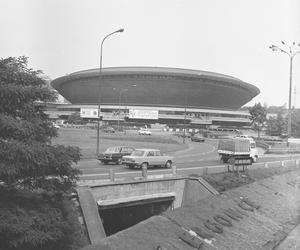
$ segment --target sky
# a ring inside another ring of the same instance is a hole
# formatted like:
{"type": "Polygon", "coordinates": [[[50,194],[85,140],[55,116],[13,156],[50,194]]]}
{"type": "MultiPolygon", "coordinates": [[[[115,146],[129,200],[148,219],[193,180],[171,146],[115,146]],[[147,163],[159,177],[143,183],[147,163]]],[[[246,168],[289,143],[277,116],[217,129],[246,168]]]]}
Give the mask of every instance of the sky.
{"type": "MultiPolygon", "coordinates": [[[[233,76],[258,87],[261,93],[246,105],[248,106],[258,102],[272,106],[288,105],[289,83],[289,56],[283,53],[270,51],[269,46],[273,44],[285,49],[281,41],[291,44],[293,42],[300,43],[300,0],[155,0],[0,0],[0,58],[24,55],[29,57],[30,68],[40,69],[51,79],[82,70],[99,67],[100,45],[103,38],[108,34],[123,27],[125,32],[115,34],[106,40],[103,47],[103,67],[142,66],[171,67],[210,71],[233,76]]],[[[300,109],[300,53],[294,57],[293,68],[293,86],[292,105],[300,109]]],[[[297,45],[296,51],[300,49],[297,45]]]]}

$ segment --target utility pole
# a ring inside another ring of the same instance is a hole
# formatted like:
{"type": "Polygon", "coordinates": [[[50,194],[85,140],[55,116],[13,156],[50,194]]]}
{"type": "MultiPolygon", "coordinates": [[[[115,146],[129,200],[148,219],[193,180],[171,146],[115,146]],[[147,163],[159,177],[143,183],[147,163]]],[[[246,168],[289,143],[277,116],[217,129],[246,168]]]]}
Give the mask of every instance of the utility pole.
{"type": "Polygon", "coordinates": [[[290,60],[289,71],[289,95],[288,118],[288,124],[287,135],[288,133],[287,140],[287,146],[289,146],[289,139],[291,136],[291,122],[292,120],[291,115],[292,111],[291,107],[292,87],[293,64],[293,60],[296,55],[300,53],[299,46],[300,48],[300,43],[296,44],[294,41],[292,45],[287,44],[283,41],[281,41],[282,45],[282,47],[280,47],[275,45],[271,45],[269,48],[273,51],[278,51],[284,53],[288,55],[290,60]]]}

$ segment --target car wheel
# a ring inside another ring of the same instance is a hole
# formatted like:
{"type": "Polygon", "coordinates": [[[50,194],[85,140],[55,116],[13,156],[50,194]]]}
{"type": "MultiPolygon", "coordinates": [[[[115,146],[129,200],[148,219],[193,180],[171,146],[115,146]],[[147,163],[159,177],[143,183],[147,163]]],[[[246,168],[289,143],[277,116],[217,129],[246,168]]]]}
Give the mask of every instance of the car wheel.
{"type": "Polygon", "coordinates": [[[122,163],[122,159],[120,157],[116,162],[116,164],[121,165],[122,163]]]}
{"type": "Polygon", "coordinates": [[[148,163],[145,162],[141,164],[141,168],[144,168],[142,167],[147,168],[148,168],[148,163]]]}
{"type": "Polygon", "coordinates": [[[172,161],[167,161],[165,165],[166,168],[171,168],[172,166],[172,161]]]}
{"type": "Polygon", "coordinates": [[[101,163],[104,164],[108,164],[108,161],[102,160],[101,163]]]}
{"type": "Polygon", "coordinates": [[[225,157],[221,157],[221,161],[224,163],[228,163],[228,161],[229,159],[225,157]]]}
{"type": "Polygon", "coordinates": [[[256,163],[257,162],[257,158],[259,157],[256,156],[252,158],[252,163],[256,163]]]}

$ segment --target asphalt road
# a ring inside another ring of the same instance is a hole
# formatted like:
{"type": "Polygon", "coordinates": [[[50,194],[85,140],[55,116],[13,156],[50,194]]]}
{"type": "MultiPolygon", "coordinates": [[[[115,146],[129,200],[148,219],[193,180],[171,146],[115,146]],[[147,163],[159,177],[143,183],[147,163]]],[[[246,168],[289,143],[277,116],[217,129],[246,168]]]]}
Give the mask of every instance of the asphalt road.
{"type": "MultiPolygon", "coordinates": [[[[220,159],[217,153],[217,140],[211,140],[204,142],[206,143],[192,142],[187,140],[186,143],[190,146],[187,149],[169,154],[174,156],[174,165],[176,165],[178,173],[187,174],[195,174],[205,167],[226,166],[220,162],[220,159]]],[[[128,169],[125,165],[105,164],[107,165],[101,164],[97,159],[84,159],[79,162],[77,167],[82,170],[81,180],[98,180],[109,179],[109,172],[113,171],[117,179],[131,178],[141,176],[141,169],[128,169]]],[[[271,162],[285,160],[299,159],[300,155],[263,155],[263,152],[259,158],[258,163],[271,162]]],[[[172,174],[172,170],[170,169],[161,168],[155,167],[157,168],[148,168],[148,175],[172,174]]]]}

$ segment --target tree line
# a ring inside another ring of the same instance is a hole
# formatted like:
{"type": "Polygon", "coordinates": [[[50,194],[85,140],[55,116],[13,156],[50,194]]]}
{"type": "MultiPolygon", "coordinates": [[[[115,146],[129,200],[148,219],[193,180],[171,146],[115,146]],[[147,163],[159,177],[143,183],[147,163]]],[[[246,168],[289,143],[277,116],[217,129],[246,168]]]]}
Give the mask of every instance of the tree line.
{"type": "MultiPolygon", "coordinates": [[[[269,107],[260,105],[262,103],[257,103],[252,107],[248,107],[249,112],[251,116],[251,125],[257,132],[260,138],[260,133],[263,129],[267,135],[274,136],[278,136],[285,137],[287,134],[288,114],[288,110],[283,106],[276,107],[274,106],[269,107]],[[269,114],[269,117],[266,115],[269,114]]],[[[300,109],[292,109],[291,113],[292,119],[291,128],[292,126],[291,136],[296,137],[300,137],[300,109]]]]}

